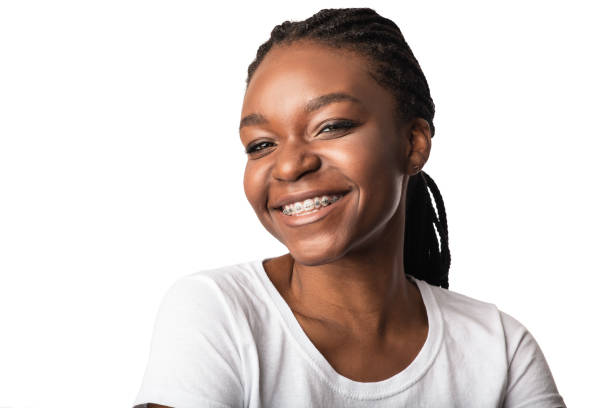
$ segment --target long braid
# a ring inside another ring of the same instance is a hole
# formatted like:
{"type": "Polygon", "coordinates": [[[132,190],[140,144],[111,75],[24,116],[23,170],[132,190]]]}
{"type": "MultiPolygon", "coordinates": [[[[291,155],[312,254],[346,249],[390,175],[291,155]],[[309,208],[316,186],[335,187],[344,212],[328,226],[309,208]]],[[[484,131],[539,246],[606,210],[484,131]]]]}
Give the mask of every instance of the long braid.
{"type": "MultiPolygon", "coordinates": [[[[416,117],[424,118],[429,123],[432,138],[436,132],[433,122],[435,109],[428,84],[418,62],[404,38],[399,28],[392,20],[382,17],[370,8],[345,8],[341,9],[324,9],[303,21],[286,21],[274,27],[268,40],[258,48],[255,60],[248,66],[247,87],[259,65],[273,46],[289,45],[297,40],[309,40],[344,51],[353,52],[366,57],[371,66],[370,75],[382,86],[392,93],[396,101],[396,117],[403,121],[408,121],[416,117]]],[[[422,171],[408,181],[406,211],[406,223],[404,245],[404,266],[406,274],[424,280],[433,285],[448,288],[448,273],[450,265],[450,256],[446,215],[441,194],[431,178],[422,171]],[[431,201],[429,189],[436,203],[435,210],[431,201]],[[436,231],[440,237],[439,246],[436,231]]]]}
{"type": "Polygon", "coordinates": [[[419,278],[441,287],[448,288],[448,272],[451,260],[448,242],[448,230],[444,202],[437,186],[431,177],[426,172],[422,171],[409,181],[419,185],[421,193],[414,198],[421,197],[425,200],[415,199],[412,205],[421,207],[420,212],[412,208],[406,210],[406,221],[405,240],[416,240],[425,243],[425,250],[413,252],[413,256],[404,258],[406,271],[413,271],[413,276],[418,277],[415,273],[419,271],[426,271],[427,275],[419,278]],[[431,192],[435,200],[437,215],[432,204],[428,188],[431,192]],[[413,219],[418,213],[421,218],[416,223],[413,219]],[[411,222],[416,224],[416,229],[408,228],[411,222]],[[440,238],[440,246],[438,246],[438,240],[435,234],[436,230],[440,238]],[[419,231],[418,226],[426,230],[419,231]]]}

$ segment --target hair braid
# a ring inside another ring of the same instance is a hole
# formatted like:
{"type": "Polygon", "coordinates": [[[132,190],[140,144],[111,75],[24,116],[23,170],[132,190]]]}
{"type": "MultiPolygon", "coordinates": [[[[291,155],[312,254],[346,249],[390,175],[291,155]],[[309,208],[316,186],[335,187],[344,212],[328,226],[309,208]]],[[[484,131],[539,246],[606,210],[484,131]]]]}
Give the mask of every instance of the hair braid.
{"type": "MultiPolygon", "coordinates": [[[[435,109],[428,84],[418,62],[404,38],[398,26],[391,20],[381,16],[369,8],[344,8],[340,9],[324,9],[303,21],[286,21],[278,25],[271,31],[270,38],[258,48],[255,60],[248,66],[247,87],[257,68],[274,45],[288,45],[299,40],[308,40],[345,51],[353,52],[366,57],[371,66],[370,74],[378,83],[392,93],[396,101],[396,117],[401,121],[408,121],[416,117],[424,118],[429,123],[432,138],[436,132],[433,122],[435,109]]],[[[448,288],[448,276],[450,260],[446,214],[442,197],[434,181],[423,171],[410,178],[406,194],[406,223],[404,245],[404,267],[406,273],[434,285],[448,288]],[[432,204],[429,189],[433,195],[436,207],[432,204]],[[440,236],[440,245],[435,232],[440,236]]]]}

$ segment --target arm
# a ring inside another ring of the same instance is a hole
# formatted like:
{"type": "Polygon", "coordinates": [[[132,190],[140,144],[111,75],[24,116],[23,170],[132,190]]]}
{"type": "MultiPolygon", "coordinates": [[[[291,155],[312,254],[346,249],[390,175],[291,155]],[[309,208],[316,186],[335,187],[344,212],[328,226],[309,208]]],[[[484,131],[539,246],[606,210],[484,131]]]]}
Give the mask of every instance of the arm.
{"type": "Polygon", "coordinates": [[[531,333],[514,318],[502,312],[502,320],[507,339],[507,352],[509,365],[508,374],[508,381],[503,408],[565,408],[566,406],[558,391],[549,367],[539,346],[531,333]]]}
{"type": "Polygon", "coordinates": [[[241,359],[237,344],[238,337],[233,324],[235,317],[227,302],[225,295],[212,279],[185,277],[178,280],[165,295],[158,312],[153,333],[149,358],[140,390],[135,405],[149,403],[149,407],[207,408],[224,408],[242,406],[243,394],[241,374],[241,359]]]}

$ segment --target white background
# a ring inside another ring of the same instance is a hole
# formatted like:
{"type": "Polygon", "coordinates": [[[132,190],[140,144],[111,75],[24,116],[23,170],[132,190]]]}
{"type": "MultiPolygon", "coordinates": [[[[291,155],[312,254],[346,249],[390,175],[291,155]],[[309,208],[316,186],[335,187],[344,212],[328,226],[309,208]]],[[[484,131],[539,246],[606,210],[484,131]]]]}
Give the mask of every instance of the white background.
{"type": "Polygon", "coordinates": [[[432,155],[425,169],[439,185],[447,207],[452,258],[450,289],[493,303],[521,321],[535,335],[551,367],[559,389],[569,406],[600,406],[609,399],[610,333],[610,191],[612,127],[610,121],[611,72],[609,15],[596,2],[375,2],[310,1],[238,4],[227,1],[207,7],[204,2],[108,1],[0,1],[0,407],[128,407],[134,401],[145,367],[154,319],[162,296],[176,278],[199,270],[284,253],[285,248],[264,231],[244,196],[241,179],[246,159],[237,131],[248,66],[276,23],[307,18],[321,8],[369,6],[398,24],[426,74],[437,109],[432,155]]]}

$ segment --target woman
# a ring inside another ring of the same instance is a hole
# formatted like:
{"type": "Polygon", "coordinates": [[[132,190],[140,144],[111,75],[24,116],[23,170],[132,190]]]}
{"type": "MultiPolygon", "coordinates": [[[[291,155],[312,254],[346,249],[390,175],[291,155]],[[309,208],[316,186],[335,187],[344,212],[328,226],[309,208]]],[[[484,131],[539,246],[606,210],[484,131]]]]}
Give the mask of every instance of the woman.
{"type": "Polygon", "coordinates": [[[368,8],[354,9],[326,9],[301,22],[286,22],[276,27],[249,68],[240,124],[240,137],[248,156],[244,177],[245,194],[264,227],[290,250],[286,255],[191,274],[178,280],[165,296],[157,318],[148,366],[136,403],[181,408],[212,407],[406,407],[564,407],[543,354],[532,336],[520,323],[494,306],[448,290],[449,249],[443,201],[432,179],[421,170],[430,155],[434,110],[426,79],[397,25],[368,8]],[[428,191],[435,198],[435,210],[428,191]]]}

